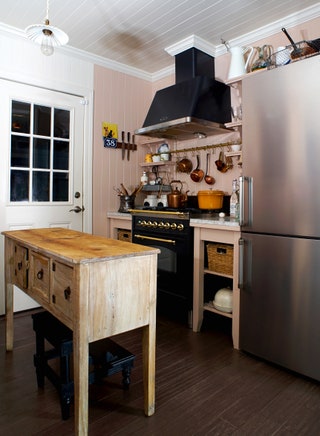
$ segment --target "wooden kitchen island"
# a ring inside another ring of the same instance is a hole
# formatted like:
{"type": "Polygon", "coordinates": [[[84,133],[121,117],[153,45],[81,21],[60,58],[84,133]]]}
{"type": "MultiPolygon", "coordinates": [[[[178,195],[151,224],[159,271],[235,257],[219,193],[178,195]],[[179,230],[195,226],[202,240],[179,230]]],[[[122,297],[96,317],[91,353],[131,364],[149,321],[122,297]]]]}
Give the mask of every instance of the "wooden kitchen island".
{"type": "Polygon", "coordinates": [[[13,285],[17,286],[34,299],[63,323],[73,330],[75,431],[77,435],[86,435],[88,431],[88,343],[138,328],[142,327],[143,374],[144,382],[144,411],[147,416],[153,415],[155,408],[155,344],[156,322],[156,291],[157,249],[92,235],[63,228],[49,228],[12,231],[3,232],[5,239],[6,318],[6,345],[7,351],[13,350],[13,285]]]}

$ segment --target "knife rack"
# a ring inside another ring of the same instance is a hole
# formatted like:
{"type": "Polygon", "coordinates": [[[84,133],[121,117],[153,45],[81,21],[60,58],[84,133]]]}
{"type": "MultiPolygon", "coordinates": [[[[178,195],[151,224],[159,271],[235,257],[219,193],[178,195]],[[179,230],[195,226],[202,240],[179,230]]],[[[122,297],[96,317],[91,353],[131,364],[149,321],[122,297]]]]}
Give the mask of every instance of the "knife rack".
{"type": "Polygon", "coordinates": [[[113,148],[115,149],[119,149],[123,150],[123,149],[132,151],[136,151],[137,149],[137,144],[133,143],[121,142],[117,141],[117,143],[116,147],[113,148]]]}

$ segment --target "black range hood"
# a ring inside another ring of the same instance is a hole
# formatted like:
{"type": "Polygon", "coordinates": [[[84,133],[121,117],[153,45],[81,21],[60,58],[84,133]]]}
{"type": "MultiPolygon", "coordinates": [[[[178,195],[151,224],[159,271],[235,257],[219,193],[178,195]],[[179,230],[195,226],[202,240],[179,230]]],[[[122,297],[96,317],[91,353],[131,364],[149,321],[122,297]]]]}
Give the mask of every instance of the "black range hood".
{"type": "Polygon", "coordinates": [[[207,54],[195,48],[191,48],[175,56],[175,62],[176,84],[156,92],[142,128],[135,131],[135,134],[153,137],[183,140],[198,137],[219,134],[226,132],[224,124],[231,121],[231,110],[230,87],[214,79],[214,58],[207,54]]]}

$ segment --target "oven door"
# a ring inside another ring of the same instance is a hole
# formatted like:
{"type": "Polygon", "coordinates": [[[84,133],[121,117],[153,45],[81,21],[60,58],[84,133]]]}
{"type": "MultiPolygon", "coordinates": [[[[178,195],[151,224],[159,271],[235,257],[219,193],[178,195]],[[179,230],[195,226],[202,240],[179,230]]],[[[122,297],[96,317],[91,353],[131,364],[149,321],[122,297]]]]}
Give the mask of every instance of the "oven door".
{"type": "Polygon", "coordinates": [[[158,257],[157,286],[157,304],[158,312],[167,314],[188,322],[191,315],[193,300],[193,228],[190,229],[188,236],[159,234],[155,235],[150,232],[146,232],[137,231],[133,233],[133,238],[132,242],[156,248],[160,250],[158,257]]]}

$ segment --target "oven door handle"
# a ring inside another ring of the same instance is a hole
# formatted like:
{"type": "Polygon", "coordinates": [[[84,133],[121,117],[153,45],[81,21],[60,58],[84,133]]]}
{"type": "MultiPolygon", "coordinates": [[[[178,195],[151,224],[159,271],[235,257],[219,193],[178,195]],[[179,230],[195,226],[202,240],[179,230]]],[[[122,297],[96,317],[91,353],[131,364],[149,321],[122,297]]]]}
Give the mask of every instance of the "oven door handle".
{"type": "Polygon", "coordinates": [[[168,243],[174,245],[176,244],[176,241],[174,240],[166,239],[162,238],[152,237],[136,234],[135,233],[134,238],[141,239],[145,239],[153,241],[163,242],[168,243]]]}

